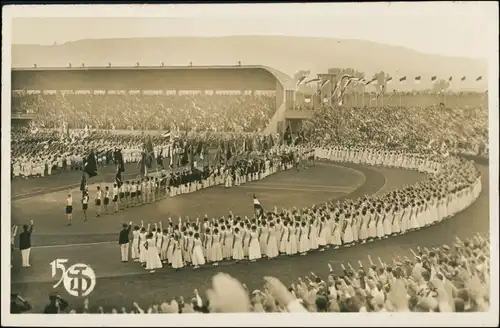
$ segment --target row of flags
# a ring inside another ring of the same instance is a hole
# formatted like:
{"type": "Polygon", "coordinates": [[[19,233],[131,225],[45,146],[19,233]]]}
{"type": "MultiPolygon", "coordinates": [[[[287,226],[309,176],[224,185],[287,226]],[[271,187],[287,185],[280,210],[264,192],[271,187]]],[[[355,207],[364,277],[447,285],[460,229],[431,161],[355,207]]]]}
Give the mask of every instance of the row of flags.
{"type": "MultiPolygon", "coordinates": [[[[395,80],[393,77],[388,77],[384,82],[388,84],[393,82],[394,81],[401,83],[405,83],[408,79],[406,75],[395,80]]],[[[422,80],[423,82],[422,76],[417,76],[415,77],[414,78],[414,83],[419,84],[417,83],[421,83],[422,80]]],[[[430,81],[430,82],[435,83],[439,80],[437,76],[431,76],[430,81]]],[[[461,83],[467,80],[467,76],[462,76],[460,79],[461,83]]],[[[482,76],[478,76],[474,81],[478,82],[482,80],[482,76]]],[[[446,80],[451,83],[453,80],[453,76],[451,76],[446,80]]],[[[367,84],[377,81],[377,79],[373,79],[368,83],[367,84]]]]}
{"type": "MultiPolygon", "coordinates": [[[[356,84],[370,85],[376,82],[378,83],[378,78],[373,78],[368,80],[364,78],[357,78],[350,76],[348,82],[348,83],[353,82],[356,84]]],[[[319,89],[323,88],[330,83],[330,79],[323,80],[319,78],[312,79],[305,82],[305,78],[300,78],[297,83],[297,86],[301,84],[308,84],[312,82],[322,82],[319,89]]],[[[398,78],[394,78],[389,76],[390,77],[386,77],[384,82],[387,84],[394,82],[398,82],[404,84],[409,80],[409,76],[402,76],[398,78]]],[[[424,79],[420,76],[415,76],[413,79],[416,84],[421,83],[424,79]]],[[[439,80],[438,76],[430,76],[430,82],[435,83],[439,80]]],[[[462,82],[467,81],[467,76],[463,76],[458,80],[462,82]]],[[[446,80],[449,82],[455,81],[453,76],[449,76],[446,80]]],[[[483,76],[478,76],[474,81],[478,82],[483,80],[483,76]]]]}

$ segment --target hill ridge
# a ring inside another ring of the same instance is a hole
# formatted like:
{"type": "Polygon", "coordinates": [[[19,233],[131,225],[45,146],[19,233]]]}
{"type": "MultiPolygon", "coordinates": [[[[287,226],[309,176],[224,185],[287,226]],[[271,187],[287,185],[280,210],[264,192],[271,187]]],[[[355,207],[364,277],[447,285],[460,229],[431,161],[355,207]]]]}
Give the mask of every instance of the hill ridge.
{"type": "Polygon", "coordinates": [[[464,75],[468,78],[464,83],[452,85],[452,89],[477,90],[485,90],[487,86],[487,61],[483,59],[462,57],[451,57],[420,52],[406,47],[356,39],[343,39],[320,37],[305,37],[270,35],[241,35],[206,37],[201,36],[177,37],[121,38],[85,39],[50,45],[12,44],[12,67],[31,67],[36,63],[38,67],[63,67],[71,63],[76,66],[83,62],[88,66],[105,66],[110,62],[117,66],[133,66],[138,61],[145,66],[158,65],[162,62],[168,66],[179,66],[188,65],[190,61],[195,65],[230,65],[241,61],[243,65],[260,65],[273,67],[291,76],[298,70],[309,70],[314,74],[325,72],[332,67],[350,67],[363,72],[370,77],[376,72],[383,70],[394,76],[408,76],[409,85],[413,76],[422,76],[423,83],[413,86],[420,89],[431,87],[430,77],[435,75],[447,79],[452,75],[455,81],[464,75]],[[478,83],[474,80],[479,76],[483,76],[483,81],[478,83]]]}

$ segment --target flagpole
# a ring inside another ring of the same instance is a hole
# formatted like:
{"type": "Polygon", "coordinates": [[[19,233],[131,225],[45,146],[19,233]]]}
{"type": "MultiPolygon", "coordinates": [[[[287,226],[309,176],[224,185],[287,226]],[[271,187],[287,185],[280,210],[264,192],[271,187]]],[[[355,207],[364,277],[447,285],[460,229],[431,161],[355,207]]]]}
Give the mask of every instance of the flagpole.
{"type": "Polygon", "coordinates": [[[364,108],[365,104],[365,85],[363,85],[362,90],[362,105],[364,108]]]}

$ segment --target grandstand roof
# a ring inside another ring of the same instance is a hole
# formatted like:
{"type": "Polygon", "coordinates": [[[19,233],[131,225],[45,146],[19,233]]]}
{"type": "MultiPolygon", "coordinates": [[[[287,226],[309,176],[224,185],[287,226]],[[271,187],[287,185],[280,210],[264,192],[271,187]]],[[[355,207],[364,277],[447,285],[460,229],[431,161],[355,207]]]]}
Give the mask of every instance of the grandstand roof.
{"type": "Polygon", "coordinates": [[[186,70],[205,70],[232,69],[236,70],[241,69],[262,69],[267,71],[272,74],[285,89],[295,89],[295,84],[294,79],[285,73],[274,68],[262,65],[211,65],[209,66],[89,66],[81,67],[83,66],[61,67],[24,67],[12,68],[12,73],[19,72],[32,72],[55,71],[93,71],[116,70],[143,70],[141,71],[150,70],[177,70],[181,69],[186,70]]]}

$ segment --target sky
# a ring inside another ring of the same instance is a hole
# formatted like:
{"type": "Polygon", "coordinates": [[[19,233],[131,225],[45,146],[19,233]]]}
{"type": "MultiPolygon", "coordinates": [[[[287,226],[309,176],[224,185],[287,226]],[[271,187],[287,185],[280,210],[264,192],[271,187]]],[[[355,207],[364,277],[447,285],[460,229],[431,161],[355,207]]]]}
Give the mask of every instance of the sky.
{"type": "Polygon", "coordinates": [[[20,6],[4,9],[4,13],[11,14],[11,39],[14,44],[57,44],[84,39],[148,37],[190,36],[267,35],[283,35],[368,40],[386,44],[402,46],[422,52],[441,55],[480,58],[485,58],[489,56],[491,36],[498,37],[498,4],[494,2],[457,2],[409,3],[305,4],[188,5],[132,6],[20,6]]]}

